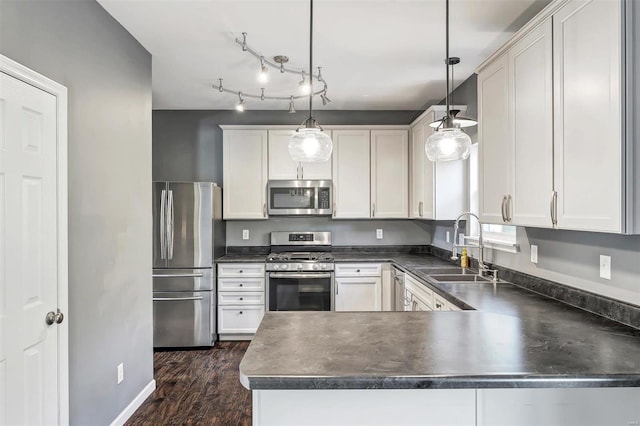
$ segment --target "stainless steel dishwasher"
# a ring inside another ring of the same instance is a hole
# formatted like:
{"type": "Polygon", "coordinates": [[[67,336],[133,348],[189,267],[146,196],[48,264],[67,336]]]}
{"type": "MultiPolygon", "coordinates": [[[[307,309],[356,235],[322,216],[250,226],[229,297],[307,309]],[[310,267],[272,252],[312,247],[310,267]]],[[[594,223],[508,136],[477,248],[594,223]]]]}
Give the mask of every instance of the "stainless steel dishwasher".
{"type": "Polygon", "coordinates": [[[396,267],[392,266],[391,271],[391,278],[393,285],[393,301],[394,311],[405,311],[405,299],[404,272],[396,267]]]}

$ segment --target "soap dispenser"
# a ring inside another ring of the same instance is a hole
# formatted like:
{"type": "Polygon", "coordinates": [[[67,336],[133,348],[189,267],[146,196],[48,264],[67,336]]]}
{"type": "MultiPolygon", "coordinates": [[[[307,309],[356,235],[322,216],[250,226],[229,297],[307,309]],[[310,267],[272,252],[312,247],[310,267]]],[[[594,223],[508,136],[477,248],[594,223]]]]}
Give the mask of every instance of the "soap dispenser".
{"type": "Polygon", "coordinates": [[[461,267],[464,268],[468,268],[469,266],[469,260],[467,250],[467,248],[463,248],[461,256],[461,267]]]}

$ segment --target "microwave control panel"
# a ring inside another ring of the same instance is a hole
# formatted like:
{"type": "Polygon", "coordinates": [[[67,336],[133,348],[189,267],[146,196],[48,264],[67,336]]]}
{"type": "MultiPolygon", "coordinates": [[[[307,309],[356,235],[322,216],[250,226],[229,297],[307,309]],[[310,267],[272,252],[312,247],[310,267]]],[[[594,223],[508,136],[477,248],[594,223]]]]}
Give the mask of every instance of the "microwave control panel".
{"type": "Polygon", "coordinates": [[[330,188],[324,187],[322,188],[318,188],[318,209],[330,209],[330,188]]]}

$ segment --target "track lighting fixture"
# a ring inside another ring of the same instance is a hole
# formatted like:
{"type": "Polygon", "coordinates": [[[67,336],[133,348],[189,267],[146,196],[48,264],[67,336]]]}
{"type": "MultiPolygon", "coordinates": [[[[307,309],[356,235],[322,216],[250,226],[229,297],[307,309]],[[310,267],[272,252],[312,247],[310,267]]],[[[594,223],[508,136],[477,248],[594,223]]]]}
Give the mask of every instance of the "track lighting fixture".
{"type": "Polygon", "coordinates": [[[430,161],[449,161],[465,159],[469,157],[471,145],[471,140],[469,136],[461,130],[455,123],[455,117],[450,108],[450,80],[449,71],[451,58],[449,54],[449,0],[445,0],[446,4],[446,57],[445,61],[446,67],[446,116],[439,122],[436,132],[429,136],[425,144],[425,153],[430,161]]]}
{"type": "Polygon", "coordinates": [[[322,101],[323,107],[332,101],[326,96],[326,93],[320,95],[322,101]]]}
{"type": "MultiPolygon", "coordinates": [[[[330,159],[333,147],[331,138],[324,132],[312,115],[313,107],[313,91],[309,89],[309,116],[296,131],[289,141],[288,149],[292,159],[297,162],[322,162],[330,159]]],[[[309,70],[313,70],[313,0],[310,0],[310,36],[309,59],[309,70]]],[[[320,96],[324,96],[326,91],[326,86],[320,96]]],[[[310,79],[314,77],[310,75],[310,79]]]]}
{"type": "MultiPolygon", "coordinates": [[[[321,67],[317,67],[318,71],[317,74],[307,73],[303,70],[298,70],[286,67],[285,64],[289,62],[289,58],[284,55],[278,55],[274,56],[272,61],[254,50],[247,43],[247,33],[243,31],[241,39],[237,38],[234,40],[242,49],[257,58],[260,62],[259,72],[257,78],[260,83],[266,83],[269,78],[268,69],[269,67],[279,70],[281,74],[288,73],[293,74],[302,75],[302,81],[300,81],[298,86],[301,93],[294,96],[273,96],[265,95],[265,89],[261,88],[261,94],[246,93],[225,88],[222,83],[223,78],[219,78],[219,83],[211,86],[221,92],[225,92],[241,96],[243,101],[246,98],[265,100],[289,101],[289,110],[295,112],[295,108],[292,108],[291,100],[305,98],[310,95],[313,96],[322,96],[323,106],[331,101],[326,97],[327,84],[321,74],[321,67]],[[314,79],[322,85],[320,89],[314,92],[313,88],[314,79]]],[[[240,102],[236,107],[240,111],[240,102]]],[[[242,109],[246,104],[242,102],[242,109]]]]}
{"type": "Polygon", "coordinates": [[[292,95],[290,98],[289,108],[288,113],[292,114],[296,112],[294,104],[294,98],[292,95]]]}
{"type": "Polygon", "coordinates": [[[239,100],[235,108],[239,112],[244,112],[245,108],[245,101],[243,98],[242,92],[238,92],[239,100]]]}
{"type": "Polygon", "coordinates": [[[258,80],[260,83],[264,83],[268,82],[269,79],[268,70],[264,61],[264,57],[261,57],[260,60],[261,62],[260,67],[260,71],[258,74],[258,80]]]}

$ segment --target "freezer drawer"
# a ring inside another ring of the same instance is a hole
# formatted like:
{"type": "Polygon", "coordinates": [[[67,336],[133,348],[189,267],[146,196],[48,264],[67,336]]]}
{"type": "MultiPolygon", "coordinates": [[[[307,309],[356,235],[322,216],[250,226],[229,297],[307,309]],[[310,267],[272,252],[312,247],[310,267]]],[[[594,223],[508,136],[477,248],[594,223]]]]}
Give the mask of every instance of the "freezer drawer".
{"type": "Polygon", "coordinates": [[[216,332],[214,302],[215,293],[211,291],[203,291],[199,292],[153,292],[154,347],[179,347],[202,346],[213,346],[216,339],[216,332]]]}
{"type": "Polygon", "coordinates": [[[155,269],[153,272],[153,291],[205,291],[214,289],[214,268],[206,269],[155,269]]]}

